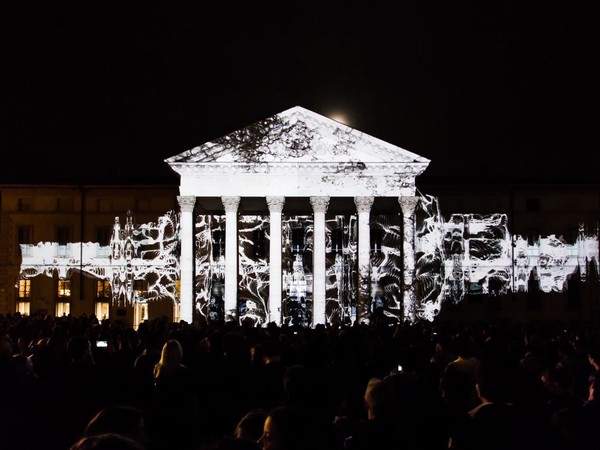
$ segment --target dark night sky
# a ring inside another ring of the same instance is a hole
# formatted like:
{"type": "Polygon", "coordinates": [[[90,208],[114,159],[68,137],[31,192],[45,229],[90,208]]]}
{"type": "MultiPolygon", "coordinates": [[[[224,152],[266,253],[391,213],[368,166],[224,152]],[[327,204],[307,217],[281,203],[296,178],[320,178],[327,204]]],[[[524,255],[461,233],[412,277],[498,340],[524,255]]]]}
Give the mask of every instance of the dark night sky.
{"type": "Polygon", "coordinates": [[[372,2],[351,6],[353,2],[300,2],[296,7],[287,2],[191,2],[182,6],[176,2],[133,2],[7,1],[0,6],[1,69],[0,183],[25,182],[140,182],[161,180],[177,182],[177,176],[162,160],[297,105],[325,115],[343,111],[352,127],[432,160],[426,176],[465,177],[487,173],[489,177],[599,182],[600,102],[600,1],[455,1],[372,2]]]}

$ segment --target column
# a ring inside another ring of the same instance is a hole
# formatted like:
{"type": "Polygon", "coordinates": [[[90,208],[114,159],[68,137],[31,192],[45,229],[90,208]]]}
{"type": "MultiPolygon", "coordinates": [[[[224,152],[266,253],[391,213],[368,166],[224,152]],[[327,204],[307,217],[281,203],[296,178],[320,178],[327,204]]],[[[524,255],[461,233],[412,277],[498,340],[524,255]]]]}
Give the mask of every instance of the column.
{"type": "Polygon", "coordinates": [[[318,197],[310,197],[310,201],[313,208],[314,219],[313,232],[313,315],[312,326],[319,324],[325,324],[326,286],[326,269],[325,218],[325,214],[327,210],[330,198],[325,196],[318,197]]]}
{"type": "Polygon", "coordinates": [[[359,323],[368,323],[369,319],[369,309],[371,301],[370,282],[370,211],[375,197],[369,196],[364,197],[355,197],[355,204],[357,208],[358,216],[358,291],[356,319],[359,323]]]}
{"type": "Polygon", "coordinates": [[[194,297],[194,232],[194,220],[193,213],[196,200],[196,196],[177,196],[181,214],[180,221],[181,251],[180,264],[180,319],[190,324],[193,322],[194,297]]]}
{"type": "Polygon", "coordinates": [[[238,215],[237,215],[240,197],[223,197],[221,198],[225,211],[225,226],[226,230],[225,241],[225,288],[224,297],[225,321],[237,320],[238,315],[237,304],[238,272],[238,244],[237,227],[238,215]]]}
{"type": "Polygon", "coordinates": [[[413,323],[416,319],[416,303],[414,281],[415,259],[415,211],[418,201],[418,197],[414,196],[401,196],[399,200],[403,216],[403,320],[409,319],[413,323]]]}
{"type": "Polygon", "coordinates": [[[270,213],[270,232],[269,277],[269,304],[268,321],[281,325],[282,284],[282,211],[286,197],[267,197],[266,199],[270,213]]]}

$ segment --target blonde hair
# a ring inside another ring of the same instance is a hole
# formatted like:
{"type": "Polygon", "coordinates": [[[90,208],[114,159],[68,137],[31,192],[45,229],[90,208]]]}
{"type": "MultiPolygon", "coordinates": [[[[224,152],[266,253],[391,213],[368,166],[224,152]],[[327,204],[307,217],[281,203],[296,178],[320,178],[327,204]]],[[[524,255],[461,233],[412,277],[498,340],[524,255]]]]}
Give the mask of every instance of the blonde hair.
{"type": "Polygon", "coordinates": [[[160,360],[158,362],[155,366],[153,372],[154,378],[158,378],[163,373],[179,366],[181,363],[183,355],[183,350],[179,341],[175,339],[171,339],[164,343],[161,352],[160,360]]]}

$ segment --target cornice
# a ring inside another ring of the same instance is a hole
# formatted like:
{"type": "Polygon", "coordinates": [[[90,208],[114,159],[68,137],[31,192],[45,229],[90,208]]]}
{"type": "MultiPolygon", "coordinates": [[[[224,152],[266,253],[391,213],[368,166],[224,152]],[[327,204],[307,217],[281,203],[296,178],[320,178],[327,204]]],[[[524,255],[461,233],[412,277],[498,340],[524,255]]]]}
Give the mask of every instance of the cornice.
{"type": "Polygon", "coordinates": [[[246,163],[229,163],[178,163],[173,165],[179,173],[187,175],[236,174],[281,174],[314,173],[332,175],[338,174],[342,176],[349,173],[356,174],[379,176],[391,175],[396,176],[407,174],[415,176],[420,174],[427,168],[427,163],[404,162],[398,163],[373,163],[351,162],[334,162],[330,163],[316,162],[308,162],[296,163],[292,162],[246,163]]]}

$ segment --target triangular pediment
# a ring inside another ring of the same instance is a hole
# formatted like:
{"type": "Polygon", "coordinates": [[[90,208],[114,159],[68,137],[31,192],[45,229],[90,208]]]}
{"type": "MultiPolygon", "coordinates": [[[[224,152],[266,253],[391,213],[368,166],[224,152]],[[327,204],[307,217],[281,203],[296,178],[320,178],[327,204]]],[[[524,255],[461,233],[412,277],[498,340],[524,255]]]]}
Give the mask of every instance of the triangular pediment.
{"type": "Polygon", "coordinates": [[[316,163],[418,163],[427,165],[429,160],[409,151],[385,142],[341,123],[298,106],[280,113],[169,158],[164,161],[174,166],[217,163],[215,164],[239,163],[243,164],[316,163]]]}

